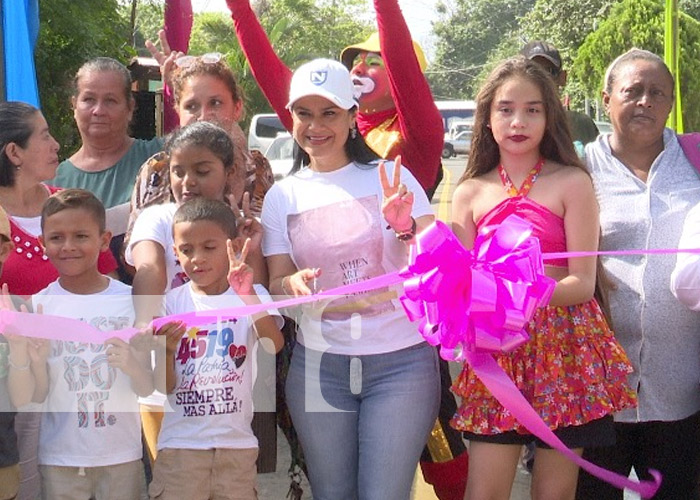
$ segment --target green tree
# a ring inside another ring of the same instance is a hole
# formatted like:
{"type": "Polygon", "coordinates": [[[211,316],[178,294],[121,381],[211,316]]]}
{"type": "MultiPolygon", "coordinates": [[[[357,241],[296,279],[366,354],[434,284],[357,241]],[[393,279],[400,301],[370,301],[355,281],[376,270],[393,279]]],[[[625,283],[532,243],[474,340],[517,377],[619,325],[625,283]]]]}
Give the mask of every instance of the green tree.
{"type": "Polygon", "coordinates": [[[74,123],[70,101],[72,90],[72,80],[78,68],[87,60],[93,57],[107,55],[126,63],[134,52],[128,44],[129,36],[129,26],[127,20],[121,16],[118,2],[114,0],[42,0],[40,4],[40,32],[35,53],[35,59],[42,110],[51,128],[52,133],[61,146],[60,157],[70,156],[79,146],[80,139],[74,123]]]}
{"type": "MultiPolygon", "coordinates": [[[[535,0],[457,0],[452,7],[440,2],[437,7],[441,19],[434,24],[434,31],[437,38],[436,49],[436,60],[427,74],[436,98],[448,99],[473,98],[479,83],[479,77],[485,64],[489,62],[491,53],[506,39],[511,40],[518,35],[518,20],[532,9],[535,0]]],[[[512,41],[513,46],[518,44],[512,41]]]]}
{"type": "Polygon", "coordinates": [[[145,40],[157,41],[158,37],[158,31],[163,27],[164,21],[164,4],[163,0],[130,0],[129,4],[122,7],[122,17],[129,19],[133,39],[132,48],[141,56],[150,57],[150,54],[145,47],[145,40]],[[132,13],[132,9],[135,18],[131,19],[132,13]]]}
{"type": "Polygon", "coordinates": [[[679,9],[695,19],[700,21],[700,0],[679,0],[679,9]]]}
{"type": "MultiPolygon", "coordinates": [[[[607,19],[601,23],[599,28],[587,37],[577,53],[572,70],[572,77],[577,80],[584,95],[600,95],[604,73],[607,67],[616,56],[633,47],[643,48],[663,56],[664,20],[664,7],[662,2],[647,0],[624,0],[613,6],[607,19]]],[[[684,126],[686,130],[700,130],[700,103],[694,96],[700,95],[700,23],[691,17],[682,13],[679,20],[680,52],[680,87],[683,98],[683,110],[684,126]]]]}
{"type": "Polygon", "coordinates": [[[596,29],[601,20],[606,17],[610,9],[618,0],[537,0],[532,10],[520,20],[520,25],[525,41],[534,40],[544,40],[556,46],[563,58],[565,63],[570,63],[579,47],[587,35],[596,29]]]}
{"type": "MultiPolygon", "coordinates": [[[[337,58],[344,46],[363,40],[375,28],[360,15],[365,4],[362,0],[337,0],[333,2],[322,0],[277,0],[269,3],[263,0],[254,5],[255,11],[277,54],[291,68],[295,68],[303,62],[318,57],[337,58]]],[[[194,54],[217,51],[222,53],[238,78],[244,92],[248,117],[258,113],[272,111],[253,77],[235,36],[232,19],[228,13],[203,13],[195,15],[189,51],[194,54]]]]}

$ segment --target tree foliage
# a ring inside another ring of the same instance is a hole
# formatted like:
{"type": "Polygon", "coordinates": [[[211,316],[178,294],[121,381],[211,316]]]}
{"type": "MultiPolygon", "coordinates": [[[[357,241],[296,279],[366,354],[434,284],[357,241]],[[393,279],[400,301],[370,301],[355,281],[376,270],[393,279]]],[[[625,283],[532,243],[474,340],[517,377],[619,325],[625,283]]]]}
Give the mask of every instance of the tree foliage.
{"type": "MultiPolygon", "coordinates": [[[[72,154],[80,144],[80,138],[74,123],[70,101],[72,90],[72,80],[77,70],[86,60],[98,56],[111,56],[127,65],[133,54],[149,55],[144,46],[145,39],[157,40],[157,31],[163,26],[164,0],[42,0],[40,4],[40,33],[35,57],[42,109],[54,135],[61,145],[61,158],[72,154]]],[[[366,7],[364,0],[261,0],[255,7],[264,28],[281,58],[292,68],[314,57],[338,57],[341,49],[347,45],[364,39],[375,27],[361,13],[366,7]]],[[[195,13],[189,52],[196,54],[217,51],[223,53],[240,81],[244,91],[249,115],[270,109],[253,78],[234,34],[232,21],[228,13],[195,13]]]]}
{"type": "Polygon", "coordinates": [[[535,0],[458,0],[451,6],[445,3],[438,4],[438,9],[441,19],[434,24],[434,31],[437,38],[435,63],[427,74],[436,98],[450,99],[473,98],[478,84],[478,77],[493,50],[500,46],[504,39],[511,39],[518,34],[518,20],[534,6],[535,0]]]}
{"type": "Polygon", "coordinates": [[[129,4],[122,8],[122,15],[125,17],[130,15],[129,11],[135,4],[135,18],[133,26],[131,26],[133,37],[133,49],[141,56],[149,57],[151,55],[145,47],[145,40],[157,41],[158,37],[158,31],[163,28],[164,20],[164,0],[130,0],[129,4]]]}
{"type": "Polygon", "coordinates": [[[696,20],[700,20],[700,0],[679,0],[678,5],[680,10],[687,14],[696,20]]]}
{"type": "Polygon", "coordinates": [[[42,0],[40,4],[40,32],[35,53],[35,62],[42,110],[51,128],[52,133],[61,146],[60,157],[67,157],[75,151],[79,144],[79,136],[74,123],[70,101],[72,90],[72,80],[78,68],[87,60],[94,57],[107,55],[126,63],[133,53],[128,44],[129,36],[129,28],[127,20],[121,15],[117,0],[42,0]]]}
{"type": "MultiPolygon", "coordinates": [[[[572,76],[580,82],[582,90],[587,95],[600,95],[605,70],[615,57],[629,49],[635,47],[647,49],[663,57],[664,25],[664,12],[663,3],[649,0],[624,0],[613,6],[607,19],[603,21],[598,29],[587,37],[577,53],[572,70],[572,76]]],[[[700,130],[700,102],[692,97],[700,94],[700,23],[686,14],[681,14],[679,24],[680,52],[680,85],[683,104],[684,127],[688,130],[700,130]]]]}
{"type": "Polygon", "coordinates": [[[613,4],[620,0],[537,0],[532,10],[521,19],[520,24],[525,40],[544,40],[554,45],[559,51],[567,67],[581,44],[587,35],[596,29],[601,20],[605,18],[613,4]]]}

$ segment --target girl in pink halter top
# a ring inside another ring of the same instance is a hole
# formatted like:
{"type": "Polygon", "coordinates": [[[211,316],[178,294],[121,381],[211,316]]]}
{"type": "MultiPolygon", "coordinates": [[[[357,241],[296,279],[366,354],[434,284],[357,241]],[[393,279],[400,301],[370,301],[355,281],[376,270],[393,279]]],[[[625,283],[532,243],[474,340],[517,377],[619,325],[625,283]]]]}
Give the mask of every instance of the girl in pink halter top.
{"type": "MultiPolygon", "coordinates": [[[[497,361],[524,394],[538,413],[552,429],[582,425],[634,404],[635,396],[625,382],[630,366],[626,356],[615,339],[596,300],[592,299],[586,303],[563,307],[547,306],[538,310],[527,328],[532,340],[514,351],[497,355],[497,361]],[[587,394],[573,399],[572,394],[587,394]]],[[[509,196],[486,213],[477,223],[477,228],[500,223],[509,215],[516,214],[533,225],[533,235],[539,238],[543,253],[566,251],[566,237],[564,229],[564,219],[527,196],[538,176],[545,160],[541,160],[531,171],[520,189],[515,188],[502,166],[498,166],[501,179],[509,196]]],[[[462,403],[452,423],[458,429],[475,434],[497,434],[509,431],[527,434],[527,430],[497,402],[467,364],[452,388],[462,398],[462,403]]],[[[545,262],[548,265],[567,267],[566,259],[545,262]]]]}
{"type": "MultiPolygon", "coordinates": [[[[588,251],[597,249],[599,228],[598,209],[592,181],[574,148],[565,115],[552,79],[537,63],[518,56],[500,63],[490,74],[478,94],[471,148],[463,181],[456,187],[452,207],[452,222],[455,233],[465,246],[471,247],[480,227],[501,223],[508,215],[516,214],[532,224],[534,235],[539,238],[543,252],[588,251]],[[511,180],[525,178],[518,189],[511,180]]],[[[549,304],[537,310],[526,328],[531,340],[511,352],[494,354],[494,358],[538,414],[567,447],[575,449],[613,445],[616,439],[612,413],[636,405],[636,395],[626,382],[631,366],[609,327],[593,294],[596,281],[595,258],[545,260],[547,274],[558,281],[549,304]]],[[[451,423],[471,441],[467,498],[509,499],[521,446],[535,441],[536,450],[532,481],[533,497],[574,499],[578,474],[577,467],[530,434],[486,389],[467,363],[452,387],[462,402],[451,423]]]]}

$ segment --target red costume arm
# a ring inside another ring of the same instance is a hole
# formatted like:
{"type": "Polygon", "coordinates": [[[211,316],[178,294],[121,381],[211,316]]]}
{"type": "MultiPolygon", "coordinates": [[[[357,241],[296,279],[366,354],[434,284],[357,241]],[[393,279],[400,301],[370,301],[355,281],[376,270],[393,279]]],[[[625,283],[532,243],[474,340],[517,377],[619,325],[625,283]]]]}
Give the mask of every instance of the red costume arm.
{"type": "Polygon", "coordinates": [[[433,97],[427,81],[421,70],[413,49],[411,35],[401,11],[397,0],[374,0],[380,41],[381,53],[390,82],[390,89],[397,111],[400,130],[404,141],[401,150],[402,162],[414,175],[425,190],[434,186],[441,164],[441,154],[444,138],[444,130],[441,116],[434,103],[433,97]]]}
{"type": "Polygon", "coordinates": [[[248,0],[226,0],[231,13],[237,38],[242,49],[250,65],[253,76],[273,109],[277,114],[285,128],[292,131],[292,121],[290,113],[285,107],[288,100],[292,72],[275,53],[263,29],[251,8],[248,0]]]}

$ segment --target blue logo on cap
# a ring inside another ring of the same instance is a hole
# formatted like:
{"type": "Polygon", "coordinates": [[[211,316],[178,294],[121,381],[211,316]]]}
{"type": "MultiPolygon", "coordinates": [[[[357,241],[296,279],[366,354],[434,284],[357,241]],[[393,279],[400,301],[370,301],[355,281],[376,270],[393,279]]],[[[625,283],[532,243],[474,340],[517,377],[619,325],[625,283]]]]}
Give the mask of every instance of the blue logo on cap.
{"type": "Polygon", "coordinates": [[[310,74],[310,79],[311,83],[317,86],[323,85],[326,82],[327,78],[327,71],[323,70],[325,71],[312,71],[310,74]]]}

